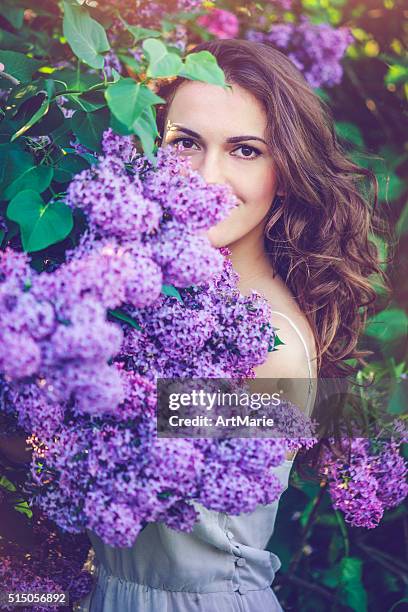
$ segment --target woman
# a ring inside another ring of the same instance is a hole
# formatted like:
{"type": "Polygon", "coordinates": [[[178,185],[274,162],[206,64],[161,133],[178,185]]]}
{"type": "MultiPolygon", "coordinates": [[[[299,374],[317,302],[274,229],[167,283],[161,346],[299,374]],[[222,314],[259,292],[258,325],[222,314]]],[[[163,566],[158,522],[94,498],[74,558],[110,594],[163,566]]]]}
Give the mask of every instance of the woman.
{"type": "MultiPolygon", "coordinates": [[[[208,232],[213,245],[230,247],[233,266],[240,276],[240,290],[245,293],[254,288],[266,297],[273,310],[273,324],[284,344],[257,369],[257,378],[314,379],[318,376],[337,376],[350,371],[342,361],[363,356],[355,349],[368,304],[376,298],[367,277],[379,271],[376,248],[368,241],[371,228],[369,205],[359,193],[358,182],[370,174],[347,160],[336,142],[332,125],[319,100],[290,60],[269,45],[240,40],[218,40],[196,46],[193,51],[207,50],[214,54],[233,89],[177,78],[166,84],[157,92],[167,101],[157,116],[163,145],[177,147],[208,182],[229,184],[240,203],[227,218],[208,232]]],[[[176,532],[160,524],[148,524],[131,549],[112,549],[91,535],[96,554],[98,579],[96,588],[80,609],[95,612],[239,612],[250,612],[282,610],[270,586],[281,561],[272,553],[264,550],[273,531],[278,502],[260,507],[253,513],[233,517],[199,508],[200,519],[191,534],[176,532]]],[[[293,459],[289,454],[284,464],[275,470],[286,488],[293,459]]],[[[310,415],[312,396],[311,391],[296,399],[310,415]]]]}

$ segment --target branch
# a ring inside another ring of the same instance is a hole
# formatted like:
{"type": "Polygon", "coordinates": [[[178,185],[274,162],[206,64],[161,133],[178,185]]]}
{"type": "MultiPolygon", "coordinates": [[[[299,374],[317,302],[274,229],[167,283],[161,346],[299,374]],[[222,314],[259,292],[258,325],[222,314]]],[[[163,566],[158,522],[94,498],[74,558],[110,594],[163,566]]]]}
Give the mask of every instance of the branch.
{"type": "Polygon", "coordinates": [[[280,583],[288,582],[299,586],[303,588],[316,593],[320,595],[325,599],[333,603],[336,601],[336,597],[328,590],[318,585],[311,583],[296,576],[283,575],[280,579],[280,583]]]}

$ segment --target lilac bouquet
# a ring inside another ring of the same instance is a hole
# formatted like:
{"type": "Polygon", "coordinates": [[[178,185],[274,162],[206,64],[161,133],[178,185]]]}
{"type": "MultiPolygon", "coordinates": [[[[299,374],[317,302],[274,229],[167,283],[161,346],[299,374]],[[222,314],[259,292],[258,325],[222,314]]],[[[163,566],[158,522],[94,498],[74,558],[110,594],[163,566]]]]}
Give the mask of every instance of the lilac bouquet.
{"type": "Polygon", "coordinates": [[[84,212],[88,225],[77,247],[66,254],[66,261],[51,272],[34,273],[26,256],[8,249],[1,256],[0,311],[2,315],[0,362],[3,373],[2,407],[16,415],[20,426],[30,433],[34,452],[32,466],[33,501],[63,529],[75,533],[91,528],[110,545],[130,546],[146,522],[161,521],[176,529],[192,529],[197,513],[192,502],[233,514],[253,511],[258,504],[272,503],[282,489],[272,469],[283,461],[287,448],[297,448],[310,440],[267,439],[259,440],[158,439],[156,432],[156,380],[160,377],[250,378],[275,344],[269,305],[257,294],[242,296],[226,252],[212,248],[205,231],[226,216],[236,202],[227,186],[209,185],[190,168],[188,160],[170,148],[159,150],[155,167],[143,157],[135,156],[130,138],[115,136],[110,129],[103,139],[103,154],[91,168],[77,175],[68,187],[67,204],[84,212]]]}

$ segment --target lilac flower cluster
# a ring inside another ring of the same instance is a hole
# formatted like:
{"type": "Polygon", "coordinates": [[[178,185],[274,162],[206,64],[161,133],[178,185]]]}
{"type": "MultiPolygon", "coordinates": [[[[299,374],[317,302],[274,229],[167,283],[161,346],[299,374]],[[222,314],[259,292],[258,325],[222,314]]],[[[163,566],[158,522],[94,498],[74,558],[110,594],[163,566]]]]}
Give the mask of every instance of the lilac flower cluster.
{"type": "Polygon", "coordinates": [[[408,472],[404,459],[399,452],[401,441],[392,440],[380,440],[356,437],[350,441],[350,457],[346,459],[336,458],[333,453],[327,450],[322,461],[322,473],[328,480],[330,496],[334,507],[344,512],[346,521],[355,527],[375,528],[381,519],[385,510],[400,505],[408,494],[407,476],[408,472]]]}
{"type": "MultiPolygon", "coordinates": [[[[76,397],[81,397],[81,409],[104,410],[124,400],[118,375],[106,364],[120,349],[122,338],[121,328],[106,319],[105,305],[98,298],[98,286],[92,286],[92,274],[96,276],[95,261],[82,261],[81,275],[77,274],[77,262],[72,262],[60,267],[54,274],[37,274],[29,267],[27,258],[10,249],[0,253],[0,310],[2,323],[0,330],[0,368],[10,381],[15,381],[14,393],[18,399],[17,404],[22,410],[18,412],[21,422],[27,423],[27,418],[31,418],[32,429],[36,430],[43,425],[43,418],[38,421],[34,418],[41,406],[51,404],[54,417],[61,412],[58,406],[59,402],[71,401],[76,397]],[[88,404],[84,399],[84,383],[92,371],[99,374],[88,386],[92,388],[92,402],[88,404]],[[21,399],[28,395],[39,408],[30,414],[21,399]]],[[[104,286],[103,295],[109,294],[109,287],[104,286]]],[[[105,271],[100,264],[99,269],[103,279],[105,271]]]]}
{"type": "Polygon", "coordinates": [[[271,43],[279,49],[283,51],[294,64],[303,74],[310,85],[315,88],[326,86],[330,87],[339,84],[342,78],[343,72],[341,61],[348,47],[353,41],[353,36],[348,28],[333,28],[328,24],[324,23],[314,24],[310,22],[303,16],[299,24],[289,23],[280,23],[271,26],[269,32],[263,32],[255,30],[249,30],[246,35],[248,40],[271,43]]]}
{"type": "Polygon", "coordinates": [[[182,303],[172,298],[163,297],[160,306],[156,303],[152,306],[129,313],[136,315],[143,332],[127,328],[121,351],[136,372],[154,379],[158,377],[173,378],[183,377],[194,378],[250,378],[254,376],[254,367],[264,362],[275,338],[271,322],[271,315],[268,303],[254,292],[248,296],[243,296],[237,288],[237,277],[232,268],[230,261],[225,259],[223,271],[207,283],[180,291],[182,303]]]}
{"type": "Polygon", "coordinates": [[[237,16],[233,13],[224,9],[212,8],[207,14],[198,18],[197,23],[211,33],[217,38],[222,39],[228,39],[237,37],[239,30],[239,21],[237,16]]]}

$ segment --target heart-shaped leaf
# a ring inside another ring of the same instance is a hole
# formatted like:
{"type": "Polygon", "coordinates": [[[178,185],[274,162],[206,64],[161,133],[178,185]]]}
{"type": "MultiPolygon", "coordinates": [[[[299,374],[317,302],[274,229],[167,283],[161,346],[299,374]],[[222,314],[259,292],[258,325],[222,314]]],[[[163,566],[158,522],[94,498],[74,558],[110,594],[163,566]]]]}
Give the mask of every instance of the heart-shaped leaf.
{"type": "Polygon", "coordinates": [[[34,166],[24,171],[8,186],[3,195],[4,200],[10,200],[16,196],[20,192],[29,189],[41,193],[49,187],[53,176],[53,169],[48,166],[34,166]]]}
{"type": "Polygon", "coordinates": [[[31,252],[41,250],[64,239],[72,231],[73,223],[72,210],[64,203],[60,201],[51,201],[46,204],[38,193],[32,190],[24,190],[14,197],[9,204],[7,211],[8,218],[16,222],[20,226],[21,236],[23,247],[26,252],[31,252]]]}
{"type": "Polygon", "coordinates": [[[196,53],[192,53],[186,56],[184,64],[182,68],[179,72],[179,76],[187,78],[191,80],[197,80],[206,82],[212,84],[219,85],[225,88],[228,87],[225,81],[225,76],[223,70],[219,67],[215,57],[209,51],[201,51],[196,53]]]}
{"type": "Polygon", "coordinates": [[[102,69],[104,65],[104,58],[103,53],[108,51],[110,47],[105,31],[102,25],[93,19],[85,9],[79,6],[74,6],[64,1],[63,33],[75,55],[94,69],[102,69]]]}
{"type": "Polygon", "coordinates": [[[49,109],[49,99],[47,95],[43,94],[45,96],[40,105],[38,109],[23,126],[18,129],[12,136],[11,139],[11,143],[27,131],[34,125],[43,117],[45,116],[49,109]]]}
{"type": "Polygon", "coordinates": [[[54,179],[59,182],[63,183],[71,181],[74,175],[84,170],[85,169],[89,168],[89,165],[85,159],[81,156],[77,154],[72,154],[68,153],[68,154],[64,156],[57,166],[54,171],[54,179]]]}
{"type": "Polygon", "coordinates": [[[20,82],[25,83],[30,81],[34,72],[36,72],[40,66],[45,63],[42,61],[29,58],[24,54],[14,51],[1,49],[0,52],[0,61],[4,66],[4,71],[16,78],[20,82]]]}
{"type": "Polygon", "coordinates": [[[175,53],[169,52],[163,42],[151,38],[143,41],[143,48],[148,57],[149,63],[148,68],[146,72],[146,76],[155,78],[162,77],[166,77],[178,75],[183,65],[181,58],[175,53]]]}
{"type": "Polygon", "coordinates": [[[136,82],[130,78],[124,78],[113,84],[108,87],[105,93],[106,100],[111,111],[118,121],[127,128],[131,129],[136,120],[139,118],[145,108],[157,103],[164,102],[164,100],[155,94],[146,86],[136,82]]]}
{"type": "Polygon", "coordinates": [[[77,111],[72,118],[72,129],[79,142],[93,151],[101,152],[101,141],[103,133],[109,126],[109,120],[110,114],[108,108],[103,108],[91,113],[89,112],[77,111]]]}

